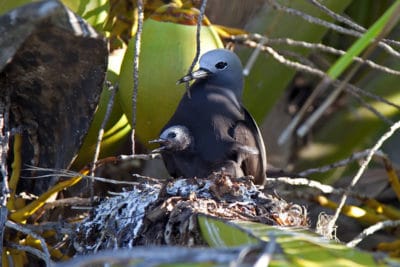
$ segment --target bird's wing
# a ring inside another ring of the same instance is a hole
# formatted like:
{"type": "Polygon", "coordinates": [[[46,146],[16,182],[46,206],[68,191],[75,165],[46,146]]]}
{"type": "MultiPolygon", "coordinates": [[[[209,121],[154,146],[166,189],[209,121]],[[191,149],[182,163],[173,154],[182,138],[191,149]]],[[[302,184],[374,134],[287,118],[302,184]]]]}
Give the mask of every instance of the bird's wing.
{"type": "Polygon", "coordinates": [[[244,116],[244,120],[238,121],[233,130],[233,139],[237,142],[236,149],[239,156],[242,160],[242,168],[245,175],[253,175],[255,179],[255,184],[264,184],[266,176],[266,169],[267,165],[266,154],[264,143],[259,129],[256,123],[252,117],[247,110],[243,107],[244,116]]]}

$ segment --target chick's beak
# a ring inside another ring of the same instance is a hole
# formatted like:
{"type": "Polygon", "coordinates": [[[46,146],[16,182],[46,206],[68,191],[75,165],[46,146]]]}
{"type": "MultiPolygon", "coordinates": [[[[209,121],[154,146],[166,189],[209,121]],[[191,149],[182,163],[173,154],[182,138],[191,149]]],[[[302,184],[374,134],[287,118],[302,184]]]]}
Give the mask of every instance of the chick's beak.
{"type": "Polygon", "coordinates": [[[210,71],[206,69],[201,68],[183,77],[177,81],[177,84],[182,84],[180,83],[188,82],[195,79],[200,79],[208,77],[211,73],[210,71]]]}
{"type": "Polygon", "coordinates": [[[168,140],[161,138],[158,139],[150,140],[149,143],[156,143],[160,144],[160,147],[152,150],[151,153],[159,153],[165,150],[167,147],[168,140]]]}

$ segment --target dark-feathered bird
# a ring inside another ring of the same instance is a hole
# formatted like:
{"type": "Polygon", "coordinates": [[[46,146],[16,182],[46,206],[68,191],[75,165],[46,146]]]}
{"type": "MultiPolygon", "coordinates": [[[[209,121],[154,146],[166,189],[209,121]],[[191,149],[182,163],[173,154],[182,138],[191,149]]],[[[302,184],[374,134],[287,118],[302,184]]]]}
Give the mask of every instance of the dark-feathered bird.
{"type": "Polygon", "coordinates": [[[242,66],[240,60],[233,52],[223,49],[217,49],[208,52],[201,57],[199,69],[179,80],[178,83],[185,82],[196,79],[190,88],[190,97],[186,93],[182,98],[174,114],[162,130],[159,138],[150,142],[160,143],[160,147],[153,152],[161,152],[166,168],[172,177],[205,177],[216,171],[222,170],[235,177],[246,175],[254,175],[256,184],[264,184],[267,165],[265,147],[259,130],[254,120],[241,103],[243,84],[242,66]]]}

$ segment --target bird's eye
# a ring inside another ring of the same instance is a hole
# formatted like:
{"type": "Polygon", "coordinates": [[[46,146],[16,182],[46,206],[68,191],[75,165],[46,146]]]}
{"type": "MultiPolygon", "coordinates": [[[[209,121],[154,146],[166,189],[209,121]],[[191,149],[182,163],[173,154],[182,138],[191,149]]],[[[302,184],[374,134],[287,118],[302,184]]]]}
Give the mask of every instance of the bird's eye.
{"type": "Polygon", "coordinates": [[[172,132],[168,134],[168,138],[175,138],[176,137],[176,133],[172,132]]]}
{"type": "Polygon", "coordinates": [[[214,66],[218,69],[223,69],[227,67],[225,66],[229,65],[225,62],[221,61],[219,62],[214,66]]]}

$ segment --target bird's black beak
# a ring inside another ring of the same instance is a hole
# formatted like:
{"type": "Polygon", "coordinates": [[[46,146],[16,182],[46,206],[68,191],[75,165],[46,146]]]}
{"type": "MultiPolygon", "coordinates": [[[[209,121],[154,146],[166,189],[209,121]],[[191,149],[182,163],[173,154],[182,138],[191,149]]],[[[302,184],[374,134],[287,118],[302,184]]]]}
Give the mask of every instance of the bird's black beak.
{"type": "Polygon", "coordinates": [[[208,77],[211,73],[210,71],[206,69],[201,68],[183,77],[177,81],[177,84],[182,84],[180,83],[188,82],[195,79],[200,79],[208,77]]]}
{"type": "Polygon", "coordinates": [[[167,148],[168,140],[161,138],[158,139],[150,140],[149,143],[156,143],[160,144],[160,147],[152,150],[151,153],[159,153],[163,151],[167,148]]]}

